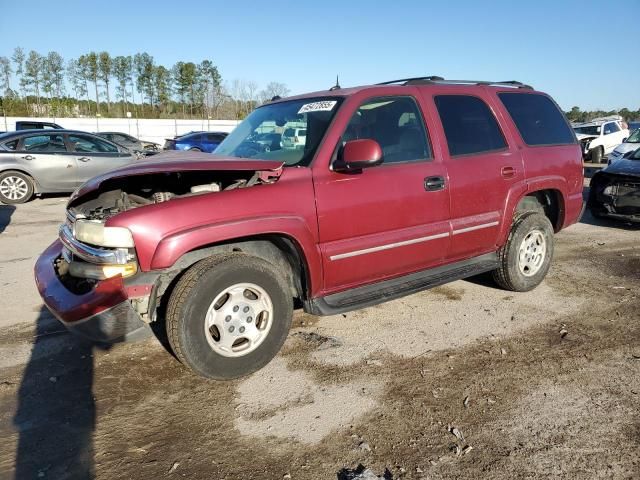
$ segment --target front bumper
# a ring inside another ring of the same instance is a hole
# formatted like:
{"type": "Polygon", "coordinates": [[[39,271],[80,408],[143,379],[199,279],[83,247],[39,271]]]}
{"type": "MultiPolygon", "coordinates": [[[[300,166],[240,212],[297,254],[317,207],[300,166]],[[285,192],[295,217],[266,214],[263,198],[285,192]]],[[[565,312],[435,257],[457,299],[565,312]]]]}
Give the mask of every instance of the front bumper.
{"type": "MultiPolygon", "coordinates": [[[[142,319],[133,307],[122,278],[116,277],[96,282],[89,290],[74,291],[64,284],[56,269],[56,262],[61,257],[63,246],[59,239],[50,245],[39,258],[35,266],[35,279],[38,290],[45,305],[69,330],[95,341],[111,343],[140,340],[151,335],[151,328],[142,319]]],[[[148,294],[151,290],[150,286],[141,290],[148,294]]]]}

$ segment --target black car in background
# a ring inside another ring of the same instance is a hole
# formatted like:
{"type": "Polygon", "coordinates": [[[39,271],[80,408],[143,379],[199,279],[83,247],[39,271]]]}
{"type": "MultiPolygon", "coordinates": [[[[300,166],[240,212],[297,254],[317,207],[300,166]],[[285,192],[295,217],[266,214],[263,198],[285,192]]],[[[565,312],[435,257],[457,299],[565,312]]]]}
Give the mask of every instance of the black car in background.
{"type": "Polygon", "coordinates": [[[144,152],[142,153],[157,152],[159,149],[160,145],[154,142],[144,141],[125,133],[119,132],[100,132],[95,134],[97,135],[118,144],[136,152],[144,152]]]}
{"type": "Polygon", "coordinates": [[[605,168],[595,173],[591,180],[588,207],[595,218],[607,217],[628,222],[640,223],[640,149],[625,153],[623,157],[617,160],[605,168]]]}

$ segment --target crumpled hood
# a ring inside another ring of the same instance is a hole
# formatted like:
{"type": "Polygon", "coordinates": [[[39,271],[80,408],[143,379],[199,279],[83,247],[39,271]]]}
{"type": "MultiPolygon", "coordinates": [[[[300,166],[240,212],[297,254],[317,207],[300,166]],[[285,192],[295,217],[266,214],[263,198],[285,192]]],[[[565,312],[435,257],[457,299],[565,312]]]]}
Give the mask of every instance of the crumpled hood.
{"type": "Polygon", "coordinates": [[[603,173],[606,173],[620,175],[627,175],[636,176],[640,177],[640,160],[623,159],[619,159],[600,171],[603,173]]]}
{"type": "Polygon", "coordinates": [[[586,140],[591,140],[599,137],[596,136],[578,133],[576,133],[576,136],[579,141],[586,140]]]}
{"type": "Polygon", "coordinates": [[[234,157],[224,157],[202,152],[169,151],[152,156],[149,160],[140,161],[111,171],[93,178],[88,181],[76,190],[70,198],[68,204],[72,203],[78,198],[90,192],[98,189],[103,182],[110,179],[157,173],[163,173],[187,171],[259,171],[274,172],[274,176],[280,176],[284,162],[268,160],[262,160],[242,159],[234,157]]]}

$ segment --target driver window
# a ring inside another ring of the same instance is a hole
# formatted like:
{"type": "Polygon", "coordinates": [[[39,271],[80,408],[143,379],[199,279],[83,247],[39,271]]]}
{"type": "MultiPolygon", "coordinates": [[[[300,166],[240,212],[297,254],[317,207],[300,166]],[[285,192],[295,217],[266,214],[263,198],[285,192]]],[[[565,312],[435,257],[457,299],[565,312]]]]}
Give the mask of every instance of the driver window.
{"type": "Polygon", "coordinates": [[[358,139],[371,139],[376,141],[382,149],[384,164],[423,160],[427,160],[432,158],[430,146],[428,141],[422,116],[414,99],[410,97],[379,97],[368,100],[359,107],[352,117],[342,137],[343,142],[358,139]]]}

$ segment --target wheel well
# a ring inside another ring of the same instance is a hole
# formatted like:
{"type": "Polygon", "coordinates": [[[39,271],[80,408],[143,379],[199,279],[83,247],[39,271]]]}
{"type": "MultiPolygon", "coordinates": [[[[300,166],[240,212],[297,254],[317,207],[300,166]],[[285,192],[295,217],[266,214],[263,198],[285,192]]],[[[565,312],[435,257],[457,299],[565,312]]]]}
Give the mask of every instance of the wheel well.
{"type": "Polygon", "coordinates": [[[310,290],[308,268],[301,249],[295,240],[283,235],[262,235],[260,236],[230,240],[222,243],[204,246],[186,253],[181,257],[161,277],[161,282],[156,293],[160,297],[175,284],[175,280],[181,276],[183,272],[200,260],[217,254],[231,252],[241,252],[261,258],[281,268],[286,280],[290,286],[292,297],[301,301],[305,300],[310,290]]]}
{"type": "Polygon", "coordinates": [[[544,213],[550,221],[554,228],[554,232],[558,232],[561,228],[564,220],[564,205],[561,192],[554,189],[548,189],[529,193],[525,196],[521,198],[516,208],[516,213],[520,213],[528,211],[539,211],[544,213]]]}

